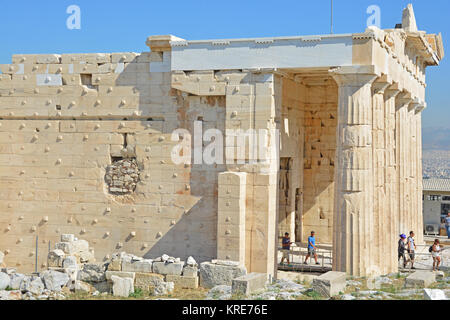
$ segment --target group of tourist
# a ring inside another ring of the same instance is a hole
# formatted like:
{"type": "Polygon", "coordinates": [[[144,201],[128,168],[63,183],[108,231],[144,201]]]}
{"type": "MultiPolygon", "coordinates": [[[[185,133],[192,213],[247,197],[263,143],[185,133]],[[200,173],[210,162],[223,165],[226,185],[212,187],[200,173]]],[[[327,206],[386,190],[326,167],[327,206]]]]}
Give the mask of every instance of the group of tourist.
{"type": "MultiPolygon", "coordinates": [[[[305,259],[304,264],[308,264],[308,260],[312,257],[314,257],[316,265],[319,265],[316,244],[315,232],[311,230],[311,234],[309,238],[308,236],[308,252],[305,259]]],[[[284,236],[283,238],[282,236],[282,250],[283,256],[281,262],[282,265],[286,259],[288,265],[290,265],[290,260],[289,256],[290,250],[290,246],[294,243],[292,242],[291,242],[289,233],[286,232],[284,236]]]]}
{"type": "MultiPolygon", "coordinates": [[[[405,234],[401,234],[398,244],[398,261],[403,261],[403,268],[406,268],[409,263],[411,264],[411,269],[416,269],[414,266],[417,246],[414,239],[415,235],[414,231],[411,231],[408,238],[405,234]]],[[[439,239],[435,239],[434,243],[429,249],[433,259],[433,271],[438,271],[442,261],[441,254],[443,247],[440,243],[439,239]]],[[[308,259],[314,257],[316,265],[321,265],[318,261],[315,233],[313,230],[308,238],[308,252],[304,264],[308,264],[308,259]]],[[[290,265],[290,257],[289,259],[290,249],[292,244],[289,233],[286,232],[282,240],[282,258],[281,263],[282,265],[286,259],[288,265],[290,265]]],[[[449,216],[448,223],[450,223],[450,213],[449,216]]]]}
{"type": "Polygon", "coordinates": [[[407,238],[406,234],[401,234],[400,237],[398,244],[398,260],[403,260],[403,267],[406,268],[408,263],[411,263],[411,269],[415,269],[414,265],[415,259],[415,252],[417,247],[415,243],[414,237],[415,235],[413,231],[411,231],[409,237],[407,238]],[[408,260],[406,256],[406,251],[407,252],[409,256],[408,260]]]}
{"type": "MultiPolygon", "coordinates": [[[[403,260],[403,268],[406,268],[409,262],[411,265],[411,269],[416,269],[414,266],[416,250],[417,247],[414,238],[415,234],[412,230],[408,238],[405,234],[401,234],[398,244],[398,261],[403,260]],[[409,260],[406,255],[407,251],[409,258],[409,260]]],[[[431,254],[433,259],[433,271],[439,271],[439,268],[442,261],[441,254],[443,247],[440,243],[440,239],[435,239],[433,245],[428,249],[431,254]]]]}

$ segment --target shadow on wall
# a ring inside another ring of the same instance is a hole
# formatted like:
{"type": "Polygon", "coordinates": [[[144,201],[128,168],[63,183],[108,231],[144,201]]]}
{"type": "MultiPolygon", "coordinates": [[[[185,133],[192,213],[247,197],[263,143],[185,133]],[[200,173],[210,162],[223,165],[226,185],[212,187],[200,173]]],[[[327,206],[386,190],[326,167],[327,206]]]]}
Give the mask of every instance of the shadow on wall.
{"type": "MultiPolygon", "coordinates": [[[[148,179],[142,179],[136,190],[136,204],[154,206],[153,212],[163,209],[160,214],[148,214],[150,224],[145,224],[142,218],[136,217],[136,228],[149,230],[145,233],[151,235],[149,239],[141,239],[150,246],[143,256],[147,258],[155,258],[165,254],[183,259],[193,256],[198,263],[216,258],[217,250],[218,175],[225,170],[224,166],[194,165],[175,165],[167,156],[167,150],[164,150],[165,164],[153,161],[150,165],[150,158],[138,153],[136,157],[142,174],[149,174],[148,179]],[[161,177],[167,177],[176,172],[179,177],[167,193],[161,194],[160,203],[148,204],[147,195],[158,191],[149,192],[145,185],[152,184],[173,184],[163,178],[153,177],[152,170],[162,171],[161,177]],[[155,225],[165,224],[167,221],[167,226],[163,226],[159,232],[155,229],[155,225]],[[175,216],[173,225],[169,226],[169,221],[175,216]],[[170,218],[164,216],[164,212],[170,212],[170,218]]],[[[135,67],[131,62],[124,69],[116,81],[116,86],[132,86],[134,91],[139,94],[139,114],[131,118],[126,117],[121,120],[141,119],[143,126],[154,123],[156,128],[162,128],[162,132],[153,130],[144,134],[169,137],[175,129],[187,129],[193,136],[194,121],[203,120],[205,130],[212,127],[222,129],[225,122],[225,97],[199,97],[186,95],[176,90],[171,88],[170,68],[165,72],[149,72],[148,65],[146,70],[138,70],[139,74],[134,70],[126,70],[135,67]],[[204,114],[214,115],[208,117],[204,114]]],[[[133,143],[139,144],[139,136],[134,141],[130,139],[128,147],[133,147],[133,143]]],[[[171,146],[179,143],[166,141],[165,145],[171,146]]],[[[148,147],[158,143],[156,137],[148,147]]]]}

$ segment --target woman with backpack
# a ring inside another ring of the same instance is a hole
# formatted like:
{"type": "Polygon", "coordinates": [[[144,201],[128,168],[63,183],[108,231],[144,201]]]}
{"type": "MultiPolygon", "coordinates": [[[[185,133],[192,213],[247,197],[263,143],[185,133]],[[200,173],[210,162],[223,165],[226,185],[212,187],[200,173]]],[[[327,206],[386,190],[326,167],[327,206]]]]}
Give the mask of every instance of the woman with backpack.
{"type": "Polygon", "coordinates": [[[430,251],[432,255],[433,259],[433,271],[439,271],[439,267],[441,263],[441,254],[442,248],[441,248],[439,239],[437,239],[433,242],[435,243],[430,247],[430,251]]]}

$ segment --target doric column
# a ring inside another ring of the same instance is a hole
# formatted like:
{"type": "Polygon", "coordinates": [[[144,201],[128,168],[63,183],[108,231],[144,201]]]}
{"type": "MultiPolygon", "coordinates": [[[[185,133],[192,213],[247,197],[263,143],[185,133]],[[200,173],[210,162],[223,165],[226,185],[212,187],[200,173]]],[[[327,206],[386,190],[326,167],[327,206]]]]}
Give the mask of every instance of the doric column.
{"type": "Polygon", "coordinates": [[[410,229],[414,231],[417,237],[423,230],[417,230],[419,217],[419,211],[417,205],[417,160],[418,160],[417,155],[418,151],[417,140],[417,126],[415,114],[416,114],[416,108],[418,104],[415,100],[408,107],[408,124],[409,122],[408,147],[408,184],[409,203],[408,205],[411,224],[410,229]]]}
{"type": "Polygon", "coordinates": [[[423,192],[423,180],[422,157],[422,111],[426,108],[426,104],[427,103],[423,102],[416,105],[415,115],[416,127],[417,135],[416,133],[417,145],[417,152],[416,156],[417,160],[417,165],[416,169],[417,173],[416,177],[417,189],[417,200],[416,206],[418,210],[417,215],[418,213],[417,228],[416,226],[417,232],[416,239],[417,243],[424,244],[424,237],[423,206],[423,202],[422,198],[423,192]]]}
{"type": "Polygon", "coordinates": [[[410,197],[407,193],[407,167],[408,145],[407,134],[409,129],[407,119],[408,111],[408,107],[412,100],[408,93],[402,93],[397,96],[396,103],[396,144],[397,182],[398,210],[399,215],[398,218],[398,234],[403,233],[408,233],[411,226],[410,224],[406,197],[410,197]]]}
{"type": "Polygon", "coordinates": [[[387,240],[389,228],[388,211],[389,206],[386,196],[386,182],[385,178],[386,174],[385,170],[386,166],[386,138],[385,134],[386,128],[385,101],[384,97],[385,91],[390,84],[385,75],[375,81],[372,87],[373,113],[373,124],[372,128],[373,142],[373,163],[374,185],[374,205],[373,209],[374,219],[374,264],[379,266],[381,274],[386,274],[388,261],[386,260],[386,256],[390,251],[390,244],[387,240]]]}
{"type": "Polygon", "coordinates": [[[372,273],[374,240],[373,215],[373,195],[372,128],[372,83],[377,77],[371,68],[360,68],[351,67],[338,69],[332,73],[339,86],[339,97],[336,158],[334,219],[333,270],[346,272],[356,276],[364,276],[372,273]]]}
{"type": "Polygon", "coordinates": [[[389,246],[390,250],[386,254],[387,259],[389,260],[387,273],[398,272],[397,252],[396,247],[392,245],[398,240],[399,220],[399,213],[397,205],[398,201],[397,188],[396,155],[396,121],[395,117],[396,113],[396,98],[400,91],[397,84],[394,84],[385,91],[385,121],[386,125],[385,132],[386,160],[386,165],[385,169],[386,177],[386,186],[387,204],[388,208],[386,213],[388,226],[387,238],[386,242],[389,246]]]}

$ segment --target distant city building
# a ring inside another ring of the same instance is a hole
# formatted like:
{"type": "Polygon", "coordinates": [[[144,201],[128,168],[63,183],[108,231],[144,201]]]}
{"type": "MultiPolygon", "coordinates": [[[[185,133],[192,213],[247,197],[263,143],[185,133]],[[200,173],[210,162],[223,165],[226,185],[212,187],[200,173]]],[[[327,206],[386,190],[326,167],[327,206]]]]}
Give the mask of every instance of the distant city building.
{"type": "Polygon", "coordinates": [[[423,179],[450,179],[450,150],[423,150],[423,179]]]}
{"type": "Polygon", "coordinates": [[[450,179],[423,179],[423,205],[424,227],[425,234],[445,234],[444,223],[444,218],[450,211],[450,179]]]}

